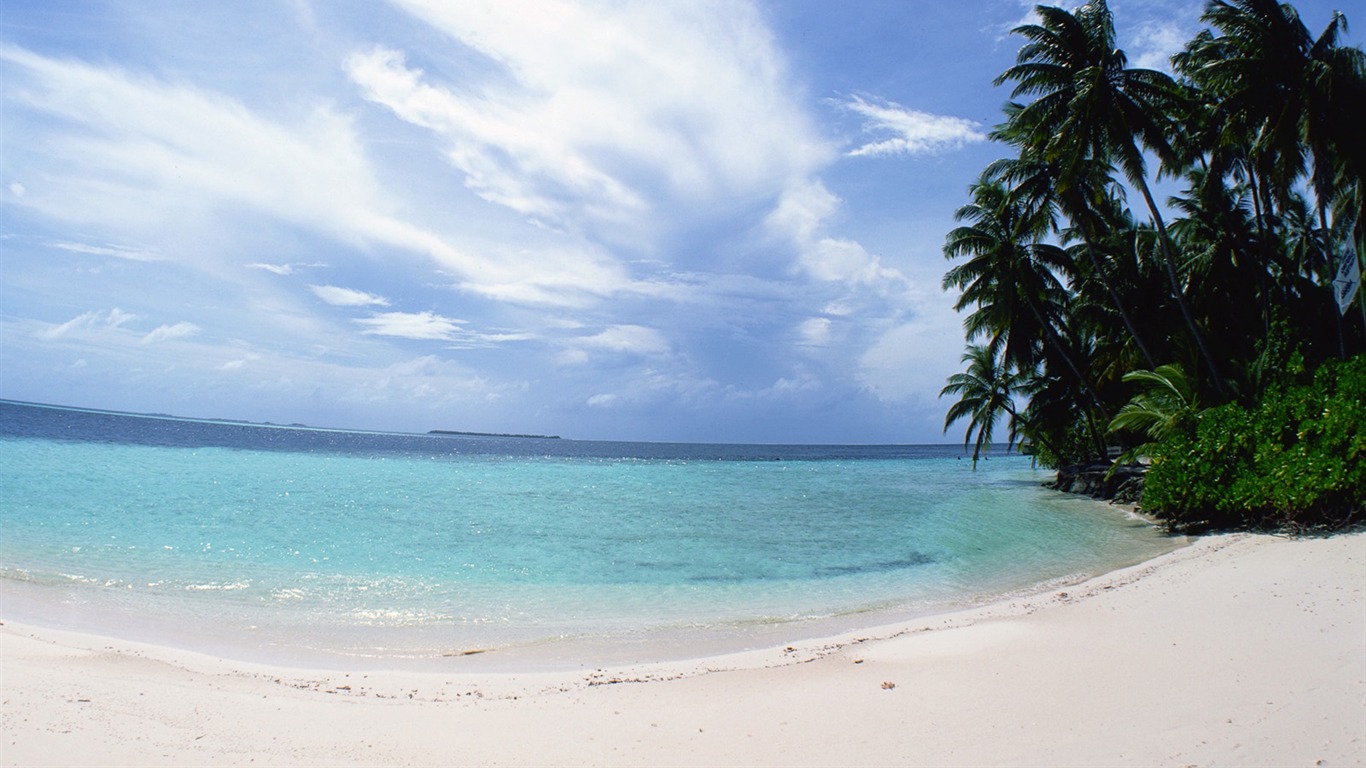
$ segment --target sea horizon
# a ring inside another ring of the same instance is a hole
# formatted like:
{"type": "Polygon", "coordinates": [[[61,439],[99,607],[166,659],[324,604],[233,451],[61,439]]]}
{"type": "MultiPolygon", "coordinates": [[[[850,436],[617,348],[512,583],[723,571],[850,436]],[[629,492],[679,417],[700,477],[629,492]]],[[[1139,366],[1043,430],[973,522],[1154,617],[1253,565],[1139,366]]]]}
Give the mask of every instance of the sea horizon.
{"type": "MultiPolygon", "coordinates": [[[[380,429],[288,422],[261,421],[225,416],[192,416],[162,412],[145,412],[7,398],[0,398],[0,404],[5,404],[138,418],[285,429],[384,435],[552,439],[586,443],[620,443],[713,446],[798,446],[823,447],[958,447],[966,457],[970,452],[960,442],[862,442],[710,440],[653,439],[618,439],[552,434],[540,434],[478,430],[464,430],[449,426],[434,426],[426,430],[380,429]]],[[[1011,449],[997,442],[982,449],[991,456],[1018,453],[1019,443],[1011,449]]]]}

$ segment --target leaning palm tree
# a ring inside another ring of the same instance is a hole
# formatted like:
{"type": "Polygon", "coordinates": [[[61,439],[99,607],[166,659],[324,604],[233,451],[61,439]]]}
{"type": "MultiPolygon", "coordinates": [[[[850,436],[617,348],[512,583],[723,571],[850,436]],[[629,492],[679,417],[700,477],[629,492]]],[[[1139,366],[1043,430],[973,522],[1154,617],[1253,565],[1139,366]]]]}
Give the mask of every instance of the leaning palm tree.
{"type": "Polygon", "coordinates": [[[1179,161],[1169,138],[1175,130],[1173,119],[1182,101],[1182,92],[1168,75],[1155,71],[1128,67],[1126,54],[1117,47],[1113,19],[1104,0],[1093,0],[1072,13],[1057,7],[1037,6],[1040,23],[1019,26],[1013,32],[1029,40],[1017,53],[1017,63],[996,79],[996,85],[1015,82],[1011,97],[1034,96],[1031,102],[1008,109],[1008,124],[998,134],[1047,161],[1059,163],[1063,178],[1076,177],[1083,161],[1113,161],[1141,194],[1155,225],[1171,290],[1191,336],[1211,373],[1214,389],[1222,394],[1223,384],[1218,365],[1192,315],[1177,271],[1174,250],[1164,220],[1148,183],[1144,150],[1152,150],[1165,165],[1179,161]]]}
{"type": "MultiPolygon", "coordinates": [[[[1013,372],[988,345],[971,345],[960,359],[967,364],[967,371],[950,376],[947,384],[941,391],[940,396],[956,394],[960,397],[947,412],[944,428],[945,433],[956,422],[965,418],[969,421],[964,440],[964,448],[973,443],[972,461],[974,470],[984,448],[990,446],[997,421],[1003,415],[1009,416],[1013,422],[1016,411],[1014,398],[1021,381],[1019,375],[1013,372]]],[[[1016,430],[1012,428],[1010,432],[1010,445],[1014,441],[1016,430]]]]}
{"type": "Polygon", "coordinates": [[[1094,161],[1085,163],[1068,178],[1059,173],[1059,164],[1034,158],[1027,150],[1021,158],[1006,158],[990,163],[983,175],[1011,186],[1010,195],[1026,212],[1046,222],[1055,234],[1060,229],[1052,211],[1057,210],[1070,221],[1069,234],[1074,234],[1083,244],[1077,264],[1090,263],[1090,274],[1104,289],[1129,334],[1130,339],[1150,368],[1155,362],[1129,309],[1110,277],[1098,244],[1104,230],[1115,220],[1121,194],[1111,175],[1111,166],[1094,161]]]}
{"type": "Polygon", "coordinates": [[[1081,386],[1087,386],[1086,379],[1069,354],[1057,332],[1066,298],[1066,290],[1059,276],[1072,270],[1071,260],[1062,248],[1038,240],[1042,226],[1039,211],[1027,212],[1000,182],[985,177],[969,189],[973,201],[957,210],[955,218],[966,223],[948,233],[943,251],[947,259],[966,259],[946,272],[942,286],[962,290],[954,309],[974,308],[964,321],[969,341],[986,335],[992,353],[1001,352],[1006,361],[1020,371],[1036,367],[1047,345],[1053,355],[1064,362],[1081,386]]]}

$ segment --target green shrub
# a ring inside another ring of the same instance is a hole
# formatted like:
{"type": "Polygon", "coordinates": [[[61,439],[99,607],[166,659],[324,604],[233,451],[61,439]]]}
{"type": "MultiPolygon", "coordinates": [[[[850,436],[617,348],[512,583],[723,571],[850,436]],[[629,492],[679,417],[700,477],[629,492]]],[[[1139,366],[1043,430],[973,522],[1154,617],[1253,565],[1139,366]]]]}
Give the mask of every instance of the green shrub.
{"type": "Polygon", "coordinates": [[[1344,362],[1331,362],[1318,369],[1311,384],[1273,387],[1253,411],[1231,404],[1199,412],[1194,430],[1169,436],[1154,452],[1154,462],[1147,478],[1142,504],[1175,530],[1188,531],[1234,528],[1301,530],[1348,525],[1366,509],[1366,354],[1344,362]]]}

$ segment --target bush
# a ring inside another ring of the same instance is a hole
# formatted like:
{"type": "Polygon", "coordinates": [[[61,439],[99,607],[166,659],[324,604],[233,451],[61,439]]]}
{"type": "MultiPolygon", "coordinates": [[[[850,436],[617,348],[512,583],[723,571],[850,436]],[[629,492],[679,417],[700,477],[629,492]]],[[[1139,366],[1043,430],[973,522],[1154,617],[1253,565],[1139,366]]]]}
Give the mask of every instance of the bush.
{"type": "Polygon", "coordinates": [[[1366,354],[1344,362],[1330,362],[1318,369],[1311,384],[1272,387],[1253,411],[1231,404],[1198,413],[1194,430],[1172,435],[1158,446],[1141,503],[1174,530],[1190,532],[1232,528],[1279,529],[1292,531],[1349,526],[1366,508],[1366,354]]]}

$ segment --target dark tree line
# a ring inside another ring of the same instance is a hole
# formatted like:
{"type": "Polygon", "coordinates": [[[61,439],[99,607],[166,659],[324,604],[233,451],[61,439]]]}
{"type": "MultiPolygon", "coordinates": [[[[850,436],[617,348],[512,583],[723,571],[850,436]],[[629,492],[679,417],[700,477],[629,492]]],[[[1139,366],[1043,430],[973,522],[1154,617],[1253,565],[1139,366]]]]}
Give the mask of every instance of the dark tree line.
{"type": "MultiPolygon", "coordinates": [[[[1049,466],[1108,461],[1116,448],[1159,459],[1161,442],[1176,435],[1193,436],[1201,413],[1217,407],[1256,409],[1272,394],[1311,380],[1319,367],[1366,354],[1366,311],[1339,312],[1331,281],[1342,259],[1362,244],[1366,215],[1366,54],[1342,41],[1348,22],[1340,12],[1315,36],[1290,5],[1267,0],[1210,0],[1201,19],[1206,26],[1172,60],[1174,75],[1129,66],[1105,0],[1096,0],[1071,12],[1040,5],[1037,22],[1013,30],[1024,40],[1015,63],[995,80],[1013,89],[992,137],[1013,153],[983,169],[945,242],[944,253],[953,263],[943,284],[960,292],[957,308],[966,312],[966,371],[951,377],[942,394],[957,396],[945,426],[966,418],[975,457],[1003,425],[1008,443],[1023,442],[1049,466]],[[1172,179],[1179,193],[1162,202],[1154,188],[1163,179],[1172,179]]],[[[1366,437],[1352,435],[1366,465],[1366,437]]]]}

